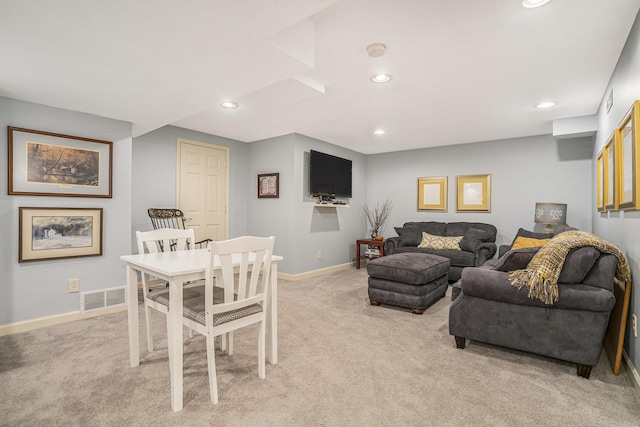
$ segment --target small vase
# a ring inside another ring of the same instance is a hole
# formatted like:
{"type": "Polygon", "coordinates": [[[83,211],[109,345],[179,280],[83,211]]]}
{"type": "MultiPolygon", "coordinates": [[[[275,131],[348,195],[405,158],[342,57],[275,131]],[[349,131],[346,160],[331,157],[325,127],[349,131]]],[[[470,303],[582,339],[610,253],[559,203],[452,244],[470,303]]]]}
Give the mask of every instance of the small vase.
{"type": "Polygon", "coordinates": [[[375,240],[375,239],[378,235],[378,230],[372,230],[371,233],[371,239],[374,240],[375,240]]]}

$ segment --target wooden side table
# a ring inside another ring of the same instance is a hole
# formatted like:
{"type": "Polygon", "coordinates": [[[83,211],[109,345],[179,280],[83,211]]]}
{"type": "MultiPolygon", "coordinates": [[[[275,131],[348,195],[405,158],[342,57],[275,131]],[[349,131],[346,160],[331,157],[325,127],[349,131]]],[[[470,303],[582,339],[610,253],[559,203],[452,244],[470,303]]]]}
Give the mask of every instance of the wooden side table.
{"type": "Polygon", "coordinates": [[[360,239],[356,241],[356,268],[358,269],[360,268],[361,252],[361,245],[366,245],[371,246],[378,247],[380,251],[380,256],[384,256],[384,240],[360,239]]]}

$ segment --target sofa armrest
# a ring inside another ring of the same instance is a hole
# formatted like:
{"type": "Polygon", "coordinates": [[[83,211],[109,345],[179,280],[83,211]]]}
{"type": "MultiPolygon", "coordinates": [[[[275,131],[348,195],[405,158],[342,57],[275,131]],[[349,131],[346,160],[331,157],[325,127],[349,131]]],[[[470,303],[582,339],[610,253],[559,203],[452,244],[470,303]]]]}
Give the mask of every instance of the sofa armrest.
{"type": "Polygon", "coordinates": [[[475,266],[477,267],[482,266],[487,260],[492,259],[495,254],[497,250],[497,245],[493,242],[486,242],[477,246],[475,253],[475,266]]]}
{"type": "Polygon", "coordinates": [[[394,253],[396,248],[398,248],[400,244],[400,238],[398,237],[393,237],[385,239],[384,246],[384,255],[389,255],[394,253]]]}

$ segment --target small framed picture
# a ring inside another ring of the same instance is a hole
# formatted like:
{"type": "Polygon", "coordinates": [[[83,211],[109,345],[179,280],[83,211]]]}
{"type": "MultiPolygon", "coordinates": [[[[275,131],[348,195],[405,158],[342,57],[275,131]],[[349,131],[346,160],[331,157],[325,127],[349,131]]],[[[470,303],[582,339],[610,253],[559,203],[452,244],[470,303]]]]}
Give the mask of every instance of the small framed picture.
{"type": "Polygon", "coordinates": [[[268,173],[266,174],[258,174],[258,198],[279,198],[279,173],[268,173]]]}
{"type": "Polygon", "coordinates": [[[112,170],[113,142],[8,126],[8,195],[15,195],[85,197],[112,198],[112,170]]]}
{"type": "Polygon", "coordinates": [[[457,176],[457,212],[467,211],[486,212],[491,212],[491,174],[485,174],[483,175],[475,175],[457,176]]]}
{"type": "Polygon", "coordinates": [[[448,192],[447,185],[448,180],[446,176],[440,177],[422,177],[418,178],[418,211],[436,211],[447,212],[447,196],[448,192]]]}
{"type": "Polygon", "coordinates": [[[19,262],[81,257],[102,255],[102,208],[54,208],[32,207],[19,207],[19,262]]]}

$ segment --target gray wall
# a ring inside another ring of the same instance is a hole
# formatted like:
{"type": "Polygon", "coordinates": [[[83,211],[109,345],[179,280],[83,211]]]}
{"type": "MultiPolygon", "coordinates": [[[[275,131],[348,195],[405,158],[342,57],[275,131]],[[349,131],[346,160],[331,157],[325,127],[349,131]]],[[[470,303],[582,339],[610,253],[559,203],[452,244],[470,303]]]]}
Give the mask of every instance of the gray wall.
{"type": "Polygon", "coordinates": [[[291,274],[298,274],[351,262],[355,255],[355,240],[365,234],[362,225],[361,205],[366,201],[366,157],[362,154],[322,141],[297,134],[293,134],[251,143],[250,177],[255,181],[251,184],[248,207],[248,230],[250,234],[276,235],[276,252],[284,257],[284,261],[279,264],[279,271],[291,274]],[[308,194],[308,171],[309,153],[311,149],[352,160],[353,164],[353,198],[344,200],[351,205],[347,208],[325,207],[313,207],[314,201],[308,194]],[[257,199],[257,173],[280,172],[280,197],[276,199],[257,199]],[[322,251],[322,259],[317,259],[317,251],[322,251]]]}
{"type": "Polygon", "coordinates": [[[534,225],[534,210],[536,202],[549,202],[568,203],[567,223],[582,230],[591,230],[591,216],[592,194],[590,183],[591,173],[592,138],[585,138],[556,141],[549,135],[531,137],[373,155],[367,156],[367,199],[371,202],[389,196],[393,201],[394,207],[384,235],[388,237],[397,236],[392,226],[399,226],[408,221],[462,221],[483,222],[495,225],[498,230],[497,244],[511,243],[519,227],[531,230],[541,228],[534,225]],[[491,212],[456,212],[456,175],[491,174],[491,212]],[[448,176],[448,212],[417,211],[417,177],[448,176]]]}
{"type": "Polygon", "coordinates": [[[0,325],[80,310],[79,293],[68,293],[68,279],[80,278],[80,291],[96,290],[124,285],[125,269],[118,256],[129,252],[130,245],[131,203],[131,124],[86,114],[0,97],[0,147],[0,164],[7,165],[7,126],[12,126],[109,141],[113,141],[113,199],[75,197],[7,196],[7,173],[4,165],[0,174],[0,234],[0,269],[1,273],[0,290],[0,325]],[[70,207],[103,208],[103,256],[93,257],[18,263],[18,207],[70,207]]]}
{"type": "MultiPolygon", "coordinates": [[[[232,238],[247,234],[247,217],[246,208],[247,202],[249,145],[243,142],[171,126],[167,126],[133,139],[132,208],[132,224],[131,235],[135,236],[135,231],[146,231],[152,228],[147,212],[148,207],[176,207],[176,199],[177,137],[230,148],[229,183],[229,237],[232,238]]],[[[133,236],[131,250],[135,253],[135,243],[133,236]]]]}
{"type": "MultiPolygon", "coordinates": [[[[626,114],[634,100],[640,99],[640,19],[638,15],[611,79],[603,96],[598,113],[598,130],[593,154],[592,171],[592,193],[596,192],[596,160],[597,156],[612,133],[626,114]],[[608,94],[612,88],[614,95],[614,103],[609,113],[606,106],[608,94]]],[[[631,313],[640,316],[640,294],[638,288],[640,273],[640,210],[618,212],[598,213],[594,203],[591,209],[593,220],[593,229],[596,234],[618,245],[626,255],[631,266],[635,286],[632,291],[624,348],[637,371],[640,367],[640,340],[631,333],[631,313]]],[[[636,165],[636,173],[640,173],[639,165],[636,165]]]]}

